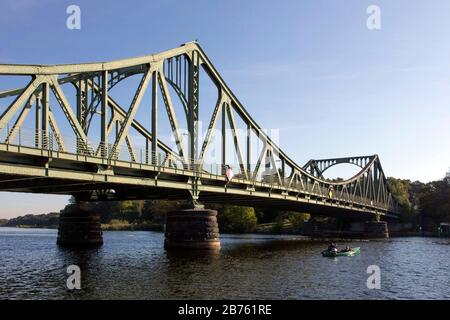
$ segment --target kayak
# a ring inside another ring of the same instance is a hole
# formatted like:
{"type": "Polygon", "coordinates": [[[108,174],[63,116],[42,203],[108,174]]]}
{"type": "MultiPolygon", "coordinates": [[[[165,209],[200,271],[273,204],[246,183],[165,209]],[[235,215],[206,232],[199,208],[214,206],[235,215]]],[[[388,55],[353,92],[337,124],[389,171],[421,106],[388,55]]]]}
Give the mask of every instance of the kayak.
{"type": "Polygon", "coordinates": [[[348,256],[354,256],[360,253],[360,247],[356,247],[351,250],[352,251],[340,252],[334,253],[327,250],[323,251],[322,252],[322,256],[325,257],[329,257],[348,256]]]}

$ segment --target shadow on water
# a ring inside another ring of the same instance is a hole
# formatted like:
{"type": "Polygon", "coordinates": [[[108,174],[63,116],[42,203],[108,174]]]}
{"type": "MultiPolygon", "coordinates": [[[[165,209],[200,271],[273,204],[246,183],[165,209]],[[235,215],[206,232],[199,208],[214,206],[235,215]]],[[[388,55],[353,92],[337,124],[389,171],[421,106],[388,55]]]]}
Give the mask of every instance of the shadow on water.
{"type": "Polygon", "coordinates": [[[309,241],[303,240],[299,240],[295,239],[273,239],[261,241],[251,242],[238,243],[226,246],[222,252],[232,256],[251,256],[270,255],[278,252],[301,251],[310,249],[311,247],[320,249],[326,247],[326,242],[309,241]]]}
{"type": "Polygon", "coordinates": [[[102,248],[79,248],[65,247],[57,245],[56,248],[56,258],[61,261],[65,262],[65,264],[70,265],[76,265],[80,267],[80,269],[87,269],[86,267],[98,261],[102,254],[102,248]]]}
{"type": "Polygon", "coordinates": [[[221,251],[219,250],[185,250],[181,249],[179,250],[175,250],[165,251],[165,255],[168,260],[170,261],[174,261],[178,259],[207,260],[212,260],[219,259],[221,255],[221,251]]]}
{"type": "Polygon", "coordinates": [[[195,265],[198,266],[203,266],[205,267],[217,265],[220,261],[222,257],[222,254],[220,250],[172,250],[168,251],[165,251],[164,254],[166,261],[167,270],[170,274],[172,272],[179,273],[179,269],[182,268],[191,267],[195,265]]]}
{"type": "Polygon", "coordinates": [[[225,239],[221,249],[219,250],[182,250],[184,249],[165,251],[165,255],[169,263],[179,264],[180,261],[203,262],[208,263],[226,257],[261,257],[270,256],[276,252],[283,252],[297,250],[305,250],[313,245],[314,247],[321,248],[325,246],[325,242],[299,240],[294,238],[290,239],[281,239],[276,237],[272,238],[256,239],[244,236],[233,236],[231,242],[225,239]],[[250,240],[246,241],[242,242],[242,240],[250,240]]]}

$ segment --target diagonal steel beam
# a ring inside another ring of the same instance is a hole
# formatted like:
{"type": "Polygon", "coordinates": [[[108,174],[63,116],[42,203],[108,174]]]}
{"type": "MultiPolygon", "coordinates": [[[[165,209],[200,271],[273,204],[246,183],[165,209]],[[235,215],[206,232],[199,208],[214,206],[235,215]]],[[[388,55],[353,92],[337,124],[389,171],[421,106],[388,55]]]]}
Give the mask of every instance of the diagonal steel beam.
{"type": "Polygon", "coordinates": [[[226,108],[229,121],[232,132],[234,142],[235,150],[237,156],[241,171],[244,175],[247,179],[248,177],[247,170],[246,170],[242,155],[238,137],[237,134],[235,122],[233,113],[231,107],[232,109],[231,104],[227,104],[226,108]]]}
{"type": "Polygon", "coordinates": [[[60,151],[64,152],[65,150],[65,148],[60,131],[58,127],[57,122],[54,116],[53,111],[52,113],[50,109],[49,114],[49,121],[50,127],[51,127],[57,142],[60,151]]]}
{"type": "Polygon", "coordinates": [[[125,140],[130,157],[132,162],[136,162],[136,154],[135,154],[131,139],[127,133],[125,140]]]}
{"type": "Polygon", "coordinates": [[[3,113],[0,117],[0,128],[4,128],[7,124],[13,115],[17,112],[19,108],[25,104],[25,103],[36,90],[39,86],[41,84],[45,81],[46,77],[42,76],[38,76],[32,80],[20,94],[16,98],[12,103],[3,113]]]}
{"type": "Polygon", "coordinates": [[[204,160],[206,153],[211,141],[212,135],[217,124],[217,121],[219,117],[224,100],[220,97],[219,97],[209,123],[208,129],[203,143],[199,158],[199,165],[202,166],[204,162],[204,160]]]}
{"type": "MultiPolygon", "coordinates": [[[[108,105],[111,109],[114,114],[117,114],[117,118],[122,119],[126,117],[127,112],[110,96],[108,96],[108,105]]],[[[153,141],[152,134],[141,124],[134,118],[130,126],[134,129],[144,137],[149,140],[153,141]]],[[[176,159],[178,156],[174,151],[161,141],[157,139],[158,147],[162,149],[166,154],[172,154],[176,159]]],[[[109,136],[112,129],[111,124],[111,120],[108,126],[107,136],[109,136]]],[[[94,84],[94,90],[99,92],[100,88],[94,84]]]]}
{"type": "Polygon", "coordinates": [[[143,76],[134,97],[129,109],[125,117],[119,133],[112,148],[112,156],[118,155],[122,143],[128,133],[128,130],[130,126],[139,107],[150,79],[152,75],[152,70],[147,70],[143,76]]]}
{"type": "Polygon", "coordinates": [[[270,155],[270,160],[274,169],[276,172],[280,185],[283,185],[283,183],[280,175],[278,170],[276,166],[276,162],[274,157],[274,153],[273,150],[271,150],[270,155]]]}
{"type": "Polygon", "coordinates": [[[292,173],[290,177],[289,176],[289,181],[287,187],[290,188],[291,188],[294,181],[296,180],[297,172],[293,171],[292,172],[292,173]]]}
{"type": "MultiPolygon", "coordinates": [[[[97,95],[100,93],[101,89],[97,84],[93,83],[88,79],[80,80],[80,74],[71,74],[71,75],[57,79],[59,84],[72,83],[77,90],[77,102],[79,117],[77,117],[80,123],[84,121],[82,116],[82,112],[81,110],[83,102],[83,98],[80,92],[86,92],[85,88],[93,87],[97,95]]],[[[120,114],[123,118],[126,116],[126,111],[115,101],[108,94],[108,99],[107,103],[110,108],[112,113],[116,112],[120,114]]],[[[133,120],[132,127],[136,130],[147,139],[153,141],[151,133],[143,126],[136,120],[133,120]]],[[[19,88],[0,92],[0,98],[18,95],[24,92],[25,88],[19,88]]],[[[159,139],[157,142],[158,147],[162,149],[166,153],[170,153],[176,158],[178,158],[176,153],[161,141],[159,139]]],[[[41,134],[37,130],[37,135],[41,134]]],[[[39,136],[37,136],[37,141],[39,141],[39,136]]],[[[38,127],[40,128],[40,124],[38,127]]]]}
{"type": "MultiPolygon", "coordinates": [[[[108,124],[106,134],[106,138],[108,138],[111,132],[116,124],[116,120],[123,124],[124,119],[125,118],[118,114],[113,114],[108,124]]],[[[125,139],[130,156],[131,160],[136,163],[136,155],[133,148],[130,136],[127,134],[125,138],[125,139]]],[[[101,155],[103,146],[101,142],[97,148],[95,152],[95,156],[100,156],[104,157],[104,155],[101,155]]],[[[104,149],[106,153],[107,151],[108,143],[106,143],[104,149]]]]}
{"type": "Polygon", "coordinates": [[[86,135],[72,110],[72,108],[69,103],[62,90],[57,80],[56,76],[51,77],[51,86],[53,93],[54,91],[55,96],[63,111],[73,130],[77,136],[80,142],[85,148],[85,150],[89,152],[88,140],[86,135]]]}
{"type": "Polygon", "coordinates": [[[166,82],[163,74],[160,68],[157,73],[158,75],[158,79],[163,100],[166,107],[167,113],[172,130],[179,153],[179,156],[182,157],[186,165],[190,164],[189,163],[187,156],[184,151],[184,150],[180,133],[176,116],[175,112],[166,82]]]}
{"type": "Polygon", "coordinates": [[[8,134],[7,138],[5,139],[5,143],[7,144],[11,143],[14,139],[24,121],[31,109],[33,105],[36,98],[33,94],[29,99],[27,103],[26,103],[11,129],[8,134]]]}
{"type": "Polygon", "coordinates": [[[253,176],[253,180],[256,180],[258,174],[261,166],[261,164],[265,156],[268,149],[268,145],[267,145],[266,141],[263,140],[264,144],[264,146],[261,153],[260,154],[258,160],[256,164],[255,169],[253,176]]]}

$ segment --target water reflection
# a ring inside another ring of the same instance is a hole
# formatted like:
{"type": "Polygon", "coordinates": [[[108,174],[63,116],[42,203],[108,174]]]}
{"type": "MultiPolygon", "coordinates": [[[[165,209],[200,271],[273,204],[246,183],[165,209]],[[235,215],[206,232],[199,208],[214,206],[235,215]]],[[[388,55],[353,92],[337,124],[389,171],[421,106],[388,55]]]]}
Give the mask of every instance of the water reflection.
{"type": "Polygon", "coordinates": [[[355,257],[323,258],[320,253],[328,243],[308,242],[303,238],[294,236],[222,235],[222,249],[218,251],[163,251],[163,234],[152,232],[104,232],[104,247],[76,250],[56,246],[56,232],[52,230],[0,230],[0,298],[23,299],[212,299],[217,298],[242,299],[336,299],[449,298],[450,272],[448,265],[450,254],[443,241],[437,239],[415,238],[392,239],[388,241],[360,242],[361,254],[355,257]],[[82,291],[71,291],[66,288],[67,267],[73,264],[80,266],[82,273],[82,291]],[[382,271],[382,290],[370,290],[366,288],[367,267],[372,264],[379,265],[382,271]]]}

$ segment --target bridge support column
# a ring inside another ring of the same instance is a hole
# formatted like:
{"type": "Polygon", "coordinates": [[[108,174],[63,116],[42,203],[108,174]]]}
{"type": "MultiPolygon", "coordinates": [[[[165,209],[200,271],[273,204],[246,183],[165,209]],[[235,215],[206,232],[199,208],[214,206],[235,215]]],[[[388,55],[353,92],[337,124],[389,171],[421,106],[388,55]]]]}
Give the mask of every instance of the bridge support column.
{"type": "Polygon", "coordinates": [[[388,227],[387,222],[383,221],[366,221],[365,224],[364,236],[367,238],[377,239],[375,238],[384,239],[389,238],[388,227]]]}
{"type": "Polygon", "coordinates": [[[77,247],[83,247],[98,246],[103,244],[102,232],[99,215],[85,209],[82,204],[76,204],[65,213],[61,215],[59,225],[57,241],[57,245],[77,247]]]}
{"type": "Polygon", "coordinates": [[[187,249],[216,250],[220,249],[219,230],[217,220],[217,211],[215,210],[204,209],[203,207],[195,207],[195,208],[171,212],[167,214],[164,248],[167,250],[182,249],[187,249]]]}

